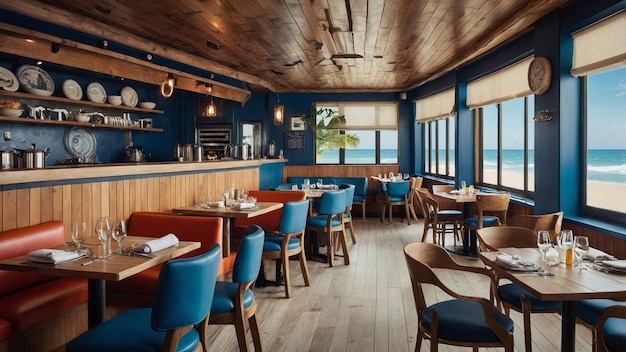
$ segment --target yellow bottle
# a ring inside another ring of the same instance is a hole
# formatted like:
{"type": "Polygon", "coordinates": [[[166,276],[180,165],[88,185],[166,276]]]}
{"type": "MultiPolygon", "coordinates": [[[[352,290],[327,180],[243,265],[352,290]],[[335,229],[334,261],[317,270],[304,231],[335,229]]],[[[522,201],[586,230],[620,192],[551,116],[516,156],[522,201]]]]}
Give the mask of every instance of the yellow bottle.
{"type": "Polygon", "coordinates": [[[572,248],[568,248],[567,250],[566,248],[565,259],[565,264],[568,265],[572,265],[573,263],[573,250],[572,248]]]}

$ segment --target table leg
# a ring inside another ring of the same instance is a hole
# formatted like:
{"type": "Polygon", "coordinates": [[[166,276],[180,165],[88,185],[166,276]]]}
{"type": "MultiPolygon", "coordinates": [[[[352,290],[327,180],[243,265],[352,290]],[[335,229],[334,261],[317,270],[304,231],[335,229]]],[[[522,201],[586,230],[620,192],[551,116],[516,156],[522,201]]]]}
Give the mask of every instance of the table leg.
{"type": "Polygon", "coordinates": [[[101,323],[105,320],[106,302],[106,285],[104,280],[92,279],[88,279],[88,327],[92,328],[101,323]]]}
{"type": "Polygon", "coordinates": [[[234,222],[234,218],[230,217],[228,218],[223,218],[223,240],[222,242],[223,246],[222,250],[223,254],[224,259],[225,258],[230,256],[231,234],[232,222],[234,222]]]}
{"type": "Polygon", "coordinates": [[[562,301],[562,324],[561,351],[568,352],[573,352],[575,349],[575,335],[576,319],[576,301],[562,301]]]}

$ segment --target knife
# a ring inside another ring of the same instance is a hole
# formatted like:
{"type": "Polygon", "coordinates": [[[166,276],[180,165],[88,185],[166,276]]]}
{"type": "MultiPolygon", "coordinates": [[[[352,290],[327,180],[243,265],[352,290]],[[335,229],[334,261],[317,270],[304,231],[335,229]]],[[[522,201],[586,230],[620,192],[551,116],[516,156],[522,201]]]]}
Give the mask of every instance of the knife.
{"type": "Polygon", "coordinates": [[[152,254],[141,252],[134,252],[134,251],[130,253],[132,254],[130,255],[134,255],[139,256],[150,258],[155,258],[156,256],[152,254]]]}
{"type": "Polygon", "coordinates": [[[101,257],[100,257],[90,260],[86,262],[81,263],[81,266],[84,266],[89,265],[96,262],[109,258],[111,256],[103,256],[101,257]]]}

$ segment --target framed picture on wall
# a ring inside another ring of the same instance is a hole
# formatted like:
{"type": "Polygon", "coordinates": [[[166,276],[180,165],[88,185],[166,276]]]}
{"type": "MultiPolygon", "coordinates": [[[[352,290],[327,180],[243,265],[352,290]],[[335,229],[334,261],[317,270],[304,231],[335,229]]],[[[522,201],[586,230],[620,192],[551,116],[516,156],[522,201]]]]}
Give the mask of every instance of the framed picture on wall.
{"type": "Polygon", "coordinates": [[[304,121],[301,116],[291,116],[290,119],[290,131],[303,131],[306,129],[306,125],[304,121]]]}

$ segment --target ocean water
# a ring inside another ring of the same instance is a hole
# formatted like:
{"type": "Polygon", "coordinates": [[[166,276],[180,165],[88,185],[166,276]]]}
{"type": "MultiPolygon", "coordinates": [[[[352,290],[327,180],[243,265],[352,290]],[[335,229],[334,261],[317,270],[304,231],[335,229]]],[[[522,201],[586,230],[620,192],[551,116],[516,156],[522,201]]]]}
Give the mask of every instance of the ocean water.
{"type": "MultiPolygon", "coordinates": [[[[626,150],[588,150],[588,179],[594,181],[626,184],[626,150]]],[[[503,150],[503,172],[512,172],[523,173],[523,150],[503,150]]],[[[351,164],[372,164],[375,157],[375,150],[371,149],[346,149],[346,163],[351,164]]],[[[497,162],[497,150],[486,150],[484,157],[484,168],[492,170],[496,170],[497,162]]],[[[381,163],[397,163],[397,151],[388,149],[386,150],[381,150],[381,163]]],[[[324,151],[320,163],[337,163],[339,159],[339,151],[324,151]]],[[[529,150],[529,172],[534,174],[534,153],[529,150]]],[[[445,153],[440,151],[439,160],[445,160],[445,153]]],[[[454,151],[450,151],[451,163],[454,163],[454,151]]]]}

